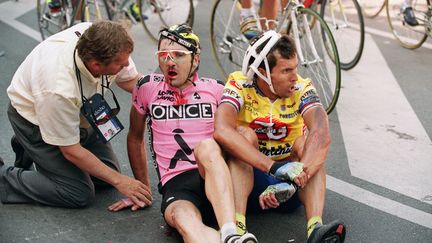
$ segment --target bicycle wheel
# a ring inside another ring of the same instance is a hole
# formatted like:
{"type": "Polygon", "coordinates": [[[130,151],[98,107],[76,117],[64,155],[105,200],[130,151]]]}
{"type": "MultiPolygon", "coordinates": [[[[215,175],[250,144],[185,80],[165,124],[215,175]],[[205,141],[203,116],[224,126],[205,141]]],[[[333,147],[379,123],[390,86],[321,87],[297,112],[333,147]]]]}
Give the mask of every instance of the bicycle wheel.
{"type": "MultiPolygon", "coordinates": [[[[296,15],[297,25],[299,36],[297,44],[297,52],[302,54],[305,60],[301,60],[299,53],[299,66],[298,68],[300,76],[311,79],[317,91],[323,105],[329,115],[335,107],[339,96],[341,81],[341,71],[337,47],[331,32],[325,21],[314,11],[308,8],[298,8],[296,15]],[[310,43],[307,33],[309,26],[308,20],[310,21],[311,19],[315,19],[315,25],[310,30],[312,37],[312,43],[310,43]],[[314,55],[315,49],[318,56],[314,55]]],[[[294,29],[291,22],[288,27],[289,33],[294,36],[294,29]]]]}
{"type": "Polygon", "coordinates": [[[241,34],[239,25],[240,23],[240,5],[238,1],[228,0],[218,0],[214,3],[211,16],[210,37],[213,53],[223,76],[226,77],[232,72],[237,70],[241,70],[244,54],[249,44],[245,37],[241,34]]]}
{"type": "Polygon", "coordinates": [[[175,24],[179,24],[186,23],[192,27],[194,19],[194,9],[193,0],[178,0],[174,1],[168,0],[139,0],[139,5],[141,20],[142,25],[152,40],[156,42],[158,41],[158,36],[160,29],[171,26],[175,24]]]}
{"type": "Polygon", "coordinates": [[[402,0],[389,1],[387,0],[387,19],[393,34],[401,45],[405,48],[411,49],[415,49],[421,46],[425,41],[428,35],[427,30],[426,24],[429,21],[427,16],[428,8],[430,4],[430,0],[424,1],[426,0],[413,0],[411,5],[414,11],[414,14],[417,20],[418,25],[412,26],[406,23],[404,19],[404,15],[401,11],[402,0]]]}
{"type": "Polygon", "coordinates": [[[73,15],[73,9],[70,1],[61,0],[61,7],[59,11],[51,11],[48,7],[47,0],[37,0],[37,14],[39,31],[40,31],[42,39],[43,40],[56,33],[60,32],[68,27],[73,15]]]}
{"type": "Polygon", "coordinates": [[[360,0],[361,7],[365,16],[369,18],[373,18],[375,17],[384,9],[386,0],[362,0],[361,2],[360,0]]]}
{"type": "Polygon", "coordinates": [[[348,70],[356,66],[360,59],[363,51],[365,34],[365,28],[361,9],[357,1],[358,0],[342,0],[332,1],[322,0],[320,14],[322,18],[324,18],[331,30],[337,46],[342,70],[348,70]]]}

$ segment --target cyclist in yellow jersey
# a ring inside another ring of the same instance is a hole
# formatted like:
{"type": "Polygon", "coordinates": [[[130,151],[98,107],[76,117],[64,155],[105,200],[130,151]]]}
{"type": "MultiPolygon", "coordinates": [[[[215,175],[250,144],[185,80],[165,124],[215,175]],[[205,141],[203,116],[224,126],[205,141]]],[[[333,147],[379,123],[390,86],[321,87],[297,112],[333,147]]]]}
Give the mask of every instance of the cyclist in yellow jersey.
{"type": "Polygon", "coordinates": [[[231,74],[225,87],[225,92],[222,103],[229,103],[233,105],[238,112],[237,122],[238,126],[247,126],[254,129],[259,141],[259,150],[267,156],[271,157],[274,160],[286,159],[290,155],[292,146],[296,138],[302,136],[305,128],[306,128],[301,114],[308,109],[317,105],[321,105],[317,96],[309,96],[316,93],[310,80],[305,80],[298,76],[293,97],[285,99],[277,99],[270,103],[268,97],[263,96],[262,91],[254,85],[247,85],[247,77],[242,74],[240,71],[231,74]],[[230,94],[240,94],[242,101],[234,100],[230,94]],[[305,99],[306,96],[308,99],[304,101],[300,101],[300,99],[305,99]]]}
{"type": "MultiPolygon", "coordinates": [[[[338,220],[323,225],[322,216],[324,206],[326,185],[325,161],[331,142],[327,115],[310,80],[300,77],[297,73],[298,62],[294,41],[287,35],[281,35],[273,31],[267,31],[254,40],[246,51],[241,72],[233,72],[226,83],[221,103],[216,112],[214,138],[226,153],[233,184],[236,213],[237,229],[240,234],[246,232],[246,224],[245,220],[246,208],[250,211],[273,209],[285,212],[291,211],[302,204],[306,211],[308,243],[330,240],[334,242],[343,242],[345,237],[345,225],[338,220]]],[[[207,153],[195,153],[196,159],[206,159],[218,162],[225,159],[216,144],[214,148],[207,149],[207,153]]]]}

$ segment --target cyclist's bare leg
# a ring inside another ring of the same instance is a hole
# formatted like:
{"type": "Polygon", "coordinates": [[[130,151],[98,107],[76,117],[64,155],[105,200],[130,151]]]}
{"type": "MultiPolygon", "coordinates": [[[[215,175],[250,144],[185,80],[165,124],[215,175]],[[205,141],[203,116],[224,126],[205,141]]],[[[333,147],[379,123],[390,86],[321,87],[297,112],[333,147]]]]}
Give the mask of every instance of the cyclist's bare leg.
{"type": "Polygon", "coordinates": [[[75,15],[74,22],[77,23],[77,21],[81,21],[82,17],[82,16],[84,13],[82,12],[83,8],[84,1],[82,0],[72,0],[72,5],[75,10],[76,8],[76,13],[75,15]]]}
{"type": "Polygon", "coordinates": [[[257,18],[257,14],[255,8],[254,8],[252,0],[239,0],[239,1],[242,6],[240,13],[240,30],[242,34],[246,37],[246,39],[250,40],[254,38],[259,35],[261,31],[258,25],[257,18]]]}
{"type": "Polygon", "coordinates": [[[251,8],[252,6],[252,0],[241,0],[240,3],[242,6],[242,8],[251,8]]]}
{"type": "Polygon", "coordinates": [[[207,139],[200,142],[198,146],[194,149],[195,158],[196,158],[200,174],[205,179],[205,188],[207,197],[212,205],[220,227],[227,222],[234,222],[234,201],[232,184],[228,167],[222,155],[221,147],[212,139],[207,139]]]}
{"type": "MultiPolygon", "coordinates": [[[[313,217],[319,216],[318,217],[322,218],[323,209],[324,207],[326,187],[326,175],[325,164],[320,167],[320,168],[316,174],[308,180],[307,184],[303,189],[299,190],[299,196],[301,201],[304,206],[306,215],[307,222],[313,217]]],[[[290,158],[294,161],[301,161],[303,154],[304,146],[306,139],[306,135],[303,135],[295,140],[293,146],[293,150],[290,158]]]]}
{"type": "Polygon", "coordinates": [[[305,208],[307,222],[311,218],[317,216],[322,217],[324,205],[326,186],[326,178],[325,165],[323,165],[314,176],[309,179],[306,185],[303,189],[299,191],[299,196],[301,201],[305,208]]]}
{"type": "Polygon", "coordinates": [[[279,7],[278,5],[279,1],[277,0],[263,0],[263,2],[260,11],[260,17],[265,19],[266,17],[267,21],[263,20],[261,20],[261,25],[263,28],[263,30],[274,29],[277,27],[275,21],[277,16],[277,12],[279,7]],[[265,21],[266,22],[268,23],[266,25],[265,21]]]}
{"type": "MultiPolygon", "coordinates": [[[[252,191],[254,182],[253,167],[246,163],[237,159],[233,158],[229,158],[228,162],[232,180],[233,184],[234,193],[235,207],[236,212],[242,215],[246,215],[247,202],[249,195],[252,191]]],[[[258,141],[255,133],[252,129],[244,127],[237,127],[237,131],[241,134],[252,144],[256,147],[258,147],[258,141]]]]}
{"type": "Polygon", "coordinates": [[[170,204],[167,208],[165,212],[164,217],[166,221],[169,225],[177,230],[180,234],[185,242],[202,242],[204,238],[206,242],[220,242],[219,233],[214,229],[203,224],[201,215],[198,209],[191,202],[183,200],[179,200],[170,204]]]}

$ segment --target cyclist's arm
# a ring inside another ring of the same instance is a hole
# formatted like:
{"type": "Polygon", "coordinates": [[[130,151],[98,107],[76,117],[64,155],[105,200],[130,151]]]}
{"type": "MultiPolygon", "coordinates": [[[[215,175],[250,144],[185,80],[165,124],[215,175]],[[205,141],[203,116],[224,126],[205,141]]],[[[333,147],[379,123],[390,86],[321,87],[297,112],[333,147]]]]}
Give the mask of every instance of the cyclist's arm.
{"type": "Polygon", "coordinates": [[[137,111],[135,107],[132,107],[130,114],[130,126],[129,131],[127,137],[127,146],[129,161],[135,178],[140,181],[146,185],[150,187],[150,181],[148,171],[148,164],[146,152],[144,139],[145,121],[146,116],[141,114],[137,111]]]}
{"type": "Polygon", "coordinates": [[[306,126],[307,124],[308,132],[305,142],[301,160],[304,163],[303,170],[308,176],[309,178],[313,176],[318,171],[321,166],[324,166],[328,151],[330,147],[331,139],[329,129],[328,117],[326,112],[322,106],[318,106],[311,108],[304,113],[303,116],[306,126]]]}
{"type": "Polygon", "coordinates": [[[217,142],[231,155],[245,162],[262,171],[267,172],[269,171],[273,161],[269,158],[263,154],[255,147],[251,143],[247,141],[245,137],[237,132],[236,128],[237,124],[237,111],[234,106],[228,103],[222,103],[218,108],[216,112],[215,119],[215,128],[214,137],[217,142]]]}

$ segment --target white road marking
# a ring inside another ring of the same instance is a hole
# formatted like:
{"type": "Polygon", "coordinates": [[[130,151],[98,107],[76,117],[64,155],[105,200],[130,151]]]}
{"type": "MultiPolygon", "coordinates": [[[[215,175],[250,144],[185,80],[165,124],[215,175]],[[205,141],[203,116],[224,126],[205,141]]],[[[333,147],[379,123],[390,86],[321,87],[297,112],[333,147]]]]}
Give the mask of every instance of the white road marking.
{"type": "Polygon", "coordinates": [[[367,52],[365,52],[360,64],[355,69],[343,73],[343,87],[337,107],[338,115],[352,175],[424,202],[432,204],[431,200],[427,200],[432,194],[432,178],[429,174],[432,170],[432,143],[425,130],[399,86],[380,51],[370,35],[367,35],[365,43],[367,52]]]}
{"type": "MultiPolygon", "coordinates": [[[[25,13],[32,10],[36,7],[36,0],[20,0],[18,1],[10,1],[4,2],[0,4],[0,21],[4,22],[4,23],[9,25],[15,29],[28,36],[40,42],[41,40],[41,34],[37,31],[18,21],[16,19],[25,13]]],[[[37,21],[37,16],[34,16],[34,20],[37,21]]]]}
{"type": "Polygon", "coordinates": [[[389,199],[366,190],[356,186],[340,180],[331,176],[327,175],[327,188],[333,191],[351,199],[369,206],[387,213],[409,221],[423,226],[432,229],[432,215],[422,211],[405,205],[389,199]]]}

